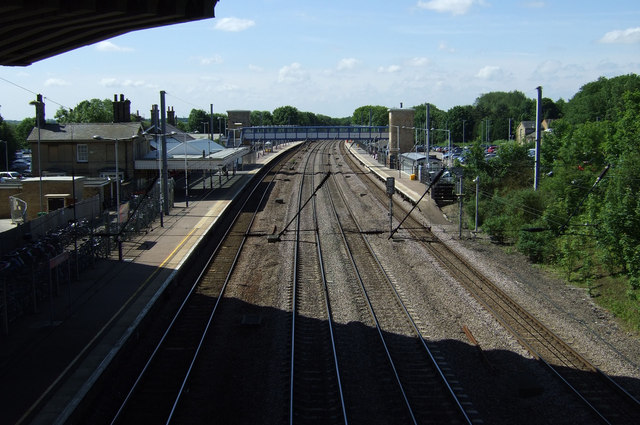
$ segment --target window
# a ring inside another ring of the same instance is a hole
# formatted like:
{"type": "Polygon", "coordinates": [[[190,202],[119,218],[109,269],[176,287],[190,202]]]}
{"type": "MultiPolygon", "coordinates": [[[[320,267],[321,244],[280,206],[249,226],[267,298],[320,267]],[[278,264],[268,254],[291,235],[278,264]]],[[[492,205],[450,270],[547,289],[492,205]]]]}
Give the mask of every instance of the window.
{"type": "Polygon", "coordinates": [[[88,145],[86,144],[78,144],[77,147],[77,162],[88,162],[88,145]]]}

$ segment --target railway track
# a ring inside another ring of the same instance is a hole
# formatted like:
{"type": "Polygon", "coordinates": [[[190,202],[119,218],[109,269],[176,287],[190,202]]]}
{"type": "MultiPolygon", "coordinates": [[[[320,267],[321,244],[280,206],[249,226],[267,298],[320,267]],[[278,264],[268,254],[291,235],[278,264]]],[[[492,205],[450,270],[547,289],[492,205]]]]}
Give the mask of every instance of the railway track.
{"type": "MultiPolygon", "coordinates": [[[[640,422],[640,402],[612,379],[594,366],[543,324],[512,299],[508,295],[455,252],[439,241],[437,237],[417,219],[413,215],[406,216],[406,210],[396,211],[396,219],[404,221],[403,227],[408,235],[421,243],[464,288],[470,293],[537,359],[565,384],[568,389],[576,395],[600,422],[608,424],[626,424],[640,422]]],[[[381,203],[387,201],[379,184],[369,179],[362,179],[381,203]]],[[[351,164],[353,168],[360,168],[341,143],[342,154],[351,164]]]]}
{"type": "MultiPolygon", "coordinates": [[[[361,297],[364,301],[379,336],[379,343],[383,348],[403,405],[405,409],[399,417],[406,416],[402,422],[416,423],[473,423],[472,419],[467,411],[473,411],[472,406],[459,400],[465,395],[454,391],[449,381],[455,379],[452,373],[445,374],[421,334],[413,318],[398,293],[392,280],[378,259],[349,205],[345,191],[341,188],[348,186],[342,173],[329,182],[328,199],[339,227],[344,246],[360,288],[361,297]]],[[[334,159],[334,168],[341,170],[343,165],[342,161],[334,159]]],[[[387,396],[391,397],[393,393],[389,391],[387,396]]],[[[482,422],[476,416],[475,420],[482,422]]]]}
{"type": "Polygon", "coordinates": [[[111,420],[111,424],[171,423],[183,396],[195,364],[200,360],[199,355],[224,294],[231,275],[250,232],[255,216],[268,194],[268,188],[277,173],[268,172],[252,189],[236,210],[237,214],[221,243],[210,257],[205,268],[199,275],[144,366],[111,420]]]}
{"type": "Polygon", "coordinates": [[[323,161],[323,144],[313,144],[304,163],[298,194],[298,213],[296,222],[293,278],[292,283],[290,405],[289,423],[347,423],[343,395],[338,366],[329,301],[327,295],[327,285],[324,271],[314,193],[316,182],[315,175],[316,161],[323,161]],[[308,208],[304,208],[308,200],[312,200],[308,208]]]}
{"type": "MultiPolygon", "coordinates": [[[[128,394],[124,394],[113,423],[368,423],[480,423],[479,414],[472,409],[441,353],[433,352],[418,320],[412,318],[415,307],[395,285],[391,270],[385,270],[368,243],[368,233],[359,221],[367,215],[356,215],[349,205],[354,193],[347,190],[353,175],[334,142],[307,144],[292,157],[282,162],[282,168],[271,170],[254,192],[258,197],[238,208],[238,219],[220,244],[164,336],[128,394]],[[266,241],[280,230],[282,236],[275,244],[266,241]],[[294,222],[295,231],[283,227],[294,222]],[[273,192],[283,196],[268,198],[273,192]]],[[[453,254],[418,222],[406,222],[398,236],[418,240],[443,251],[435,253],[457,279],[470,281],[468,290],[489,293],[489,286],[472,289],[482,277],[474,274],[472,267],[453,254]]],[[[550,364],[588,402],[597,396],[578,387],[578,378],[597,376],[598,372],[585,372],[566,354],[552,361],[556,348],[535,351],[541,362],[550,364]]],[[[594,407],[594,417],[605,423],[634,423],[634,405],[622,409],[614,399],[594,407]],[[606,411],[607,403],[621,413],[619,418],[606,411]]],[[[494,294],[488,298],[497,304],[486,309],[521,323],[506,300],[494,294]]],[[[542,337],[522,337],[521,344],[541,343],[542,337]]],[[[601,384],[585,381],[599,393],[601,384]]],[[[380,193],[383,206],[389,199],[380,193]]],[[[505,328],[517,329],[506,321],[505,328]]]]}

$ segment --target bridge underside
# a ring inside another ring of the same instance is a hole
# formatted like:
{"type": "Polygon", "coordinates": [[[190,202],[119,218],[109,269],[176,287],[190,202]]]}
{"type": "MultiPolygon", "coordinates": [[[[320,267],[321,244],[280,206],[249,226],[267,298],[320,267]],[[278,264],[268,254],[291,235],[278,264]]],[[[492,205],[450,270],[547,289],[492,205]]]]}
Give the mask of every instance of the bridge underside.
{"type": "Polygon", "coordinates": [[[308,140],[379,140],[388,139],[388,127],[384,126],[258,126],[256,127],[246,127],[241,129],[241,139],[245,142],[278,142],[308,140]]]}
{"type": "Polygon", "coordinates": [[[0,65],[13,66],[25,66],[46,58],[136,30],[204,19],[214,17],[214,8],[218,0],[74,0],[2,0],[0,7],[0,65]]]}

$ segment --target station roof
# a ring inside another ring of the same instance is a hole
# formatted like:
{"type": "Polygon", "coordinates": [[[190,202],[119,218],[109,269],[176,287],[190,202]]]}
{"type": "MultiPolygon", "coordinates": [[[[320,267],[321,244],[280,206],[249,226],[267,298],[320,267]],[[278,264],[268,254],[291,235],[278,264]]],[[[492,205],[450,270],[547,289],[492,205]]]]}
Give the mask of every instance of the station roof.
{"type": "Polygon", "coordinates": [[[53,0],[28,1],[24,0],[2,0],[0,7],[0,65],[11,66],[27,66],[34,62],[136,30],[194,21],[214,17],[214,8],[219,0],[174,0],[168,1],[146,0],[114,0],[110,1],[90,0],[71,0],[67,1],[53,0]]]}
{"type": "MultiPolygon", "coordinates": [[[[240,159],[251,152],[248,147],[240,147],[224,149],[212,153],[203,159],[202,154],[196,155],[186,155],[186,162],[185,155],[181,155],[175,154],[167,160],[167,170],[183,170],[186,168],[189,170],[209,170],[229,165],[240,159]]],[[[158,170],[159,164],[159,158],[147,158],[135,161],[135,170],[158,170]]]]}

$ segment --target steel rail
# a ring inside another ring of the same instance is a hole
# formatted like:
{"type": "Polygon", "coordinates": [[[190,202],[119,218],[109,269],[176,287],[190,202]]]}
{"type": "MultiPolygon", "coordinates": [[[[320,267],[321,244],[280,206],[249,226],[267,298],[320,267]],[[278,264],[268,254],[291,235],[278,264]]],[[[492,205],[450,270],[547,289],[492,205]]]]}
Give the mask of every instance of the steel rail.
{"type": "MultiPolygon", "coordinates": [[[[232,234],[233,226],[228,226],[219,242],[207,260],[205,265],[196,278],[175,314],[144,365],[111,421],[112,425],[117,424],[128,407],[133,397],[162,347],[196,291],[207,271],[224,245],[228,237],[232,234]]],[[[231,273],[246,239],[251,225],[268,192],[267,188],[265,187],[249,224],[243,235],[243,239],[233,261],[206,325],[205,330],[200,339],[198,347],[186,373],[177,396],[174,401],[166,423],[170,423],[179,400],[182,394],[184,387],[208,330],[218,305],[224,293],[231,273]]],[[[249,194],[244,200],[231,221],[235,223],[245,213],[244,209],[263,182],[274,168],[283,166],[284,160],[271,165],[267,170],[253,186],[249,194]]]]}
{"type": "MultiPolygon", "coordinates": [[[[323,260],[321,241],[317,217],[316,198],[314,195],[313,204],[315,227],[315,236],[317,244],[317,249],[323,284],[325,299],[325,304],[328,314],[328,323],[330,334],[334,364],[336,371],[336,376],[340,398],[342,411],[345,425],[348,425],[348,420],[345,403],[343,389],[340,374],[334,328],[333,326],[332,311],[328,284],[324,267],[324,258],[323,260]]],[[[331,144],[327,143],[325,149],[331,148],[331,144]]]]}
{"type": "MultiPolygon", "coordinates": [[[[413,223],[405,228],[427,249],[434,253],[434,257],[454,276],[464,276],[466,282],[456,279],[537,359],[541,361],[555,375],[604,423],[608,424],[612,423],[609,418],[555,367],[549,357],[541,353],[541,348],[562,362],[569,361],[568,368],[574,368],[593,373],[605,381],[607,386],[620,395],[633,410],[637,412],[640,407],[640,401],[606,374],[601,371],[585,359],[558,336],[522,307],[491,281],[467,262],[460,255],[440,241],[429,229],[424,229],[421,223],[409,215],[407,219],[413,223]],[[528,327],[532,337],[528,338],[515,328],[516,324],[522,328],[528,327]],[[445,256],[452,256],[459,265],[450,260],[445,260],[445,256]],[[424,243],[426,235],[432,243],[424,243]],[[534,346],[536,342],[541,345],[537,348],[534,346]],[[490,305],[489,300],[494,302],[495,306],[490,305]],[[503,310],[502,315],[496,308],[503,310]],[[572,361],[566,355],[573,356],[572,361]],[[511,315],[511,320],[506,319],[511,315]]],[[[382,202],[382,190],[376,185],[375,196],[382,202]]],[[[345,155],[351,162],[356,163],[350,155],[345,155]]],[[[618,411],[612,414],[617,415],[618,411]]]]}
{"type": "MultiPolygon", "coordinates": [[[[396,300],[413,331],[418,337],[421,344],[429,359],[431,365],[435,370],[451,399],[454,403],[467,424],[472,424],[472,421],[449,382],[430,349],[392,281],[368,240],[363,230],[350,207],[345,194],[338,184],[334,181],[337,192],[341,198],[350,217],[357,227],[358,232],[361,239],[367,247],[368,253],[378,266],[382,274],[385,278],[387,285],[394,295],[396,300]]],[[[408,407],[411,412],[411,416],[415,424],[417,422],[409,401],[389,351],[380,325],[377,316],[371,303],[369,295],[355,260],[353,252],[347,240],[347,238],[332,197],[330,194],[329,198],[341,231],[343,240],[355,272],[358,277],[362,291],[366,299],[371,313],[374,320],[383,345],[387,354],[408,407]]]]}
{"type": "MultiPolygon", "coordinates": [[[[309,174],[310,188],[313,189],[315,178],[315,168],[314,161],[323,145],[313,146],[312,152],[307,155],[307,160],[304,167],[303,177],[301,181],[298,196],[299,211],[296,217],[296,233],[294,253],[294,259],[292,307],[291,354],[289,422],[293,425],[295,414],[295,360],[296,356],[295,345],[296,322],[299,288],[298,289],[300,265],[300,248],[302,215],[301,211],[307,204],[309,200],[303,203],[305,175],[309,174]],[[307,172],[311,166],[311,173],[307,172]]],[[[346,408],[340,375],[330,302],[320,240],[315,191],[311,195],[312,220],[314,225],[314,236],[320,277],[322,281],[324,304],[327,316],[328,328],[331,344],[331,352],[336,375],[336,379],[344,425],[348,424],[346,408]]]]}

